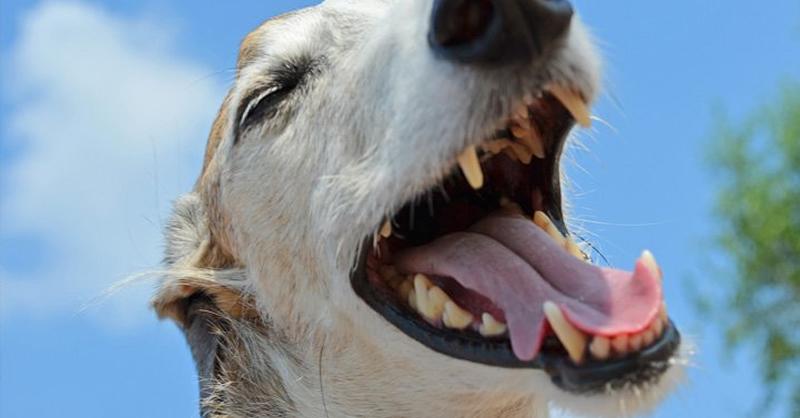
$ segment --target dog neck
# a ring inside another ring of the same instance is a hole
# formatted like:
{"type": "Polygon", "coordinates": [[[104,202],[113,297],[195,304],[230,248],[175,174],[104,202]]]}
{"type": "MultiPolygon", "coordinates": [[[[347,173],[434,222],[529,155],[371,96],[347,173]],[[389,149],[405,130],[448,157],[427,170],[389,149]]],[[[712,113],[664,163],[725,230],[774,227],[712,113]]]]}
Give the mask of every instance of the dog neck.
{"type": "MultiPolygon", "coordinates": [[[[531,395],[477,392],[455,392],[452,388],[461,386],[443,379],[436,385],[418,381],[423,372],[410,365],[402,365],[384,357],[363,338],[353,334],[335,337],[322,335],[298,343],[295,352],[304,352],[303,360],[283,370],[282,380],[297,411],[297,416],[306,417],[439,417],[547,417],[547,409],[539,407],[531,395]]],[[[293,363],[285,357],[275,359],[275,363],[287,365],[293,363]]]]}

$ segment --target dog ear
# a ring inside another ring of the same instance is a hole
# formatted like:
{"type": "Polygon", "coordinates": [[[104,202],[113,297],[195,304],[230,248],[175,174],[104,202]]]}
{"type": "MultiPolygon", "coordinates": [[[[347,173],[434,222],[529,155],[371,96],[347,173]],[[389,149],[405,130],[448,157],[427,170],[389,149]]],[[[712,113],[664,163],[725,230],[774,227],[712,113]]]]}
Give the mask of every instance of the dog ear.
{"type": "Polygon", "coordinates": [[[212,302],[220,312],[236,319],[257,315],[252,298],[246,290],[247,283],[244,271],[215,241],[208,226],[208,216],[204,204],[197,193],[189,193],[176,201],[172,215],[166,227],[165,236],[166,243],[164,263],[165,268],[162,280],[152,303],[160,318],[169,318],[175,321],[185,329],[191,325],[186,314],[192,309],[191,302],[201,295],[212,302]]]}

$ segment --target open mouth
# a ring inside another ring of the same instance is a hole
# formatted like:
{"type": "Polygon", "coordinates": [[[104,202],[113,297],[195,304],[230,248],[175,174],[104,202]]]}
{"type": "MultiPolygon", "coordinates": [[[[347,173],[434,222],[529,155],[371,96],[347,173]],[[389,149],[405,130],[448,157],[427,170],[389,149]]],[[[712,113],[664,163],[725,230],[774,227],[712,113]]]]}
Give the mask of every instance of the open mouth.
{"type": "Polygon", "coordinates": [[[662,297],[661,272],[650,252],[644,252],[632,272],[599,267],[591,263],[586,249],[570,235],[563,218],[559,164],[566,137],[577,120],[582,126],[590,123],[588,106],[580,95],[556,85],[533,95],[526,95],[522,104],[507,119],[507,126],[454,158],[452,174],[418,198],[406,204],[369,237],[351,281],[355,291],[366,303],[403,332],[437,352],[459,359],[500,367],[517,368],[542,368],[562,389],[584,393],[632,383],[650,382],[661,377],[680,342],[679,334],[668,318],[662,297]]]}

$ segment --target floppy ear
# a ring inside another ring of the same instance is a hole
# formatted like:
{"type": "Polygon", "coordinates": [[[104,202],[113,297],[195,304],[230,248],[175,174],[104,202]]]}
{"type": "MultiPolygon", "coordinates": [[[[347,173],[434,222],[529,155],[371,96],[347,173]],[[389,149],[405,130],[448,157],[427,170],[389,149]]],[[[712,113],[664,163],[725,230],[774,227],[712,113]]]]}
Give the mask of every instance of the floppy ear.
{"type": "Polygon", "coordinates": [[[252,298],[247,290],[248,285],[244,271],[232,258],[225,255],[214,241],[208,225],[208,219],[204,204],[195,192],[180,197],[175,203],[173,212],[165,231],[165,252],[163,277],[153,301],[153,305],[160,318],[170,318],[186,329],[192,326],[187,314],[192,308],[192,302],[200,297],[215,305],[218,310],[232,318],[240,318],[257,315],[252,298]]]}

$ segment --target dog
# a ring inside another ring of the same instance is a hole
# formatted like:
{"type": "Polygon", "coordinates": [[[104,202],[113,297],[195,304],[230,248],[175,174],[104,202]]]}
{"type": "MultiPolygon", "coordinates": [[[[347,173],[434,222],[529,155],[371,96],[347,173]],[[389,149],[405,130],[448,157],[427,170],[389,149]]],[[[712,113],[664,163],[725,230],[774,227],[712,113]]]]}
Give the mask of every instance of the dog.
{"type": "Polygon", "coordinates": [[[160,316],[174,320],[186,334],[200,376],[202,416],[212,417],[548,417],[554,408],[591,416],[627,416],[651,409],[677,384],[681,339],[662,302],[661,271],[652,255],[645,251],[632,272],[595,267],[583,246],[569,233],[561,190],[561,155],[574,126],[591,124],[590,106],[600,91],[601,61],[588,32],[568,0],[328,0],[322,4],[270,19],[245,38],[240,49],[235,82],[224,101],[209,136],[202,172],[193,191],[177,200],[166,233],[165,273],[152,303],[160,316]]]}

